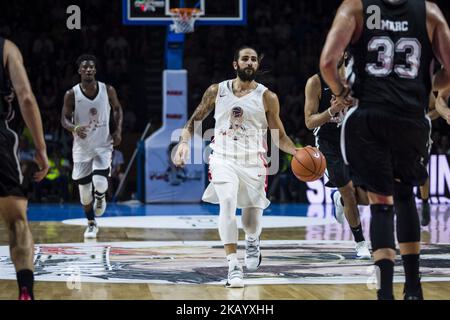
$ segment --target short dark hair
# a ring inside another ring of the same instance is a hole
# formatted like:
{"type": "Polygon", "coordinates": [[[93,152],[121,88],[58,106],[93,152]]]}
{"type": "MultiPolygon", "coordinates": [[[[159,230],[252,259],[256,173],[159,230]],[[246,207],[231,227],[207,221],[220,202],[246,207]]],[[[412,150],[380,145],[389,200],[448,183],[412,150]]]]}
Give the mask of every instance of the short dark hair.
{"type": "Polygon", "coordinates": [[[250,46],[244,45],[243,45],[236,50],[234,54],[234,60],[232,60],[236,62],[238,61],[240,56],[240,53],[242,50],[249,49],[253,50],[257,53],[258,59],[259,64],[262,61],[263,55],[260,56],[259,52],[254,48],[250,46]]]}
{"type": "Polygon", "coordinates": [[[79,57],[78,58],[76,62],[77,67],[79,68],[82,62],[85,61],[93,61],[96,67],[97,65],[97,59],[94,55],[84,54],[79,57]]]}

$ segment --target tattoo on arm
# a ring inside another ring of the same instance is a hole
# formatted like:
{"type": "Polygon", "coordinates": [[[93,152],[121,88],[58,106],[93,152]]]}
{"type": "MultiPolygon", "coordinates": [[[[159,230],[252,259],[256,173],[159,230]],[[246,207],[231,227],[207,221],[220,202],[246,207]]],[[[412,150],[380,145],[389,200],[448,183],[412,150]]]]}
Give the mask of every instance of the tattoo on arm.
{"type": "MultiPolygon", "coordinates": [[[[184,129],[188,132],[190,138],[194,132],[194,125],[196,121],[202,121],[211,113],[215,106],[215,102],[218,90],[218,85],[214,84],[207,89],[204,94],[201,102],[187,123],[184,129]]],[[[182,138],[187,138],[186,136],[182,138]]]]}

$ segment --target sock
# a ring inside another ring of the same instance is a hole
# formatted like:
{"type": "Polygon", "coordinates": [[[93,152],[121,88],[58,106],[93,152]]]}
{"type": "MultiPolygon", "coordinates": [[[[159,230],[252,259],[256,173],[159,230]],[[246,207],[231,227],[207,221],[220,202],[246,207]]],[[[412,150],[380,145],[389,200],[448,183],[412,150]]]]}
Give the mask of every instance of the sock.
{"type": "Polygon", "coordinates": [[[34,275],[33,271],[26,269],[18,271],[17,274],[17,279],[19,290],[19,297],[21,293],[21,289],[24,287],[27,289],[28,293],[34,301],[33,285],[34,283],[34,275]]]}
{"type": "Polygon", "coordinates": [[[393,299],[393,282],[394,266],[394,262],[388,259],[381,259],[383,260],[376,261],[375,264],[380,270],[380,278],[379,280],[380,288],[378,291],[378,298],[381,300],[389,300],[393,299]]]}
{"type": "Polygon", "coordinates": [[[85,212],[86,217],[88,220],[89,221],[95,221],[95,216],[93,206],[89,211],[85,212]]]}
{"type": "Polygon", "coordinates": [[[354,238],[356,242],[360,242],[365,240],[362,230],[361,222],[357,227],[353,228],[354,227],[350,227],[353,234],[354,238]]]}
{"type": "Polygon", "coordinates": [[[405,287],[408,291],[408,293],[413,293],[418,292],[420,288],[419,267],[419,260],[420,254],[410,254],[408,255],[402,255],[403,264],[404,268],[405,276],[405,287]]]}
{"type": "Polygon", "coordinates": [[[227,255],[227,260],[230,268],[231,268],[239,264],[237,257],[237,254],[236,253],[232,253],[232,254],[227,255]]]}

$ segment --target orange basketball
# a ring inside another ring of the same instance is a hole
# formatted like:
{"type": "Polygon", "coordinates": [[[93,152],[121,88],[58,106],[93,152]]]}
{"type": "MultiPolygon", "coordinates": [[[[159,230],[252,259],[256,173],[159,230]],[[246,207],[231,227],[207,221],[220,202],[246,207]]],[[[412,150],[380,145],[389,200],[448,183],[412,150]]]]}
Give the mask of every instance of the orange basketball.
{"type": "Polygon", "coordinates": [[[326,169],[326,160],[323,154],[316,148],[311,146],[307,146],[296,151],[296,155],[292,158],[291,165],[292,170],[295,176],[300,180],[306,182],[314,181],[319,179],[323,176],[326,169]]]}

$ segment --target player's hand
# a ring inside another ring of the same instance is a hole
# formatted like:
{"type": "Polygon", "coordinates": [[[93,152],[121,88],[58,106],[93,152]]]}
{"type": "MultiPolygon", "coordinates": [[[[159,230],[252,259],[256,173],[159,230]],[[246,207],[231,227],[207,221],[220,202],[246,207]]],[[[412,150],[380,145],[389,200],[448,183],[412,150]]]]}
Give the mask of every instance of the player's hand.
{"type": "Polygon", "coordinates": [[[84,139],[88,136],[87,135],[88,126],[79,126],[79,125],[75,127],[74,132],[77,135],[82,139],[84,139]]]}
{"type": "Polygon", "coordinates": [[[112,134],[113,142],[113,146],[115,147],[119,146],[122,140],[121,132],[120,132],[117,131],[112,134]]]}
{"type": "Polygon", "coordinates": [[[339,105],[339,106],[344,105],[340,111],[344,109],[345,107],[349,107],[353,105],[354,104],[354,100],[352,96],[351,98],[351,89],[347,86],[344,87],[345,90],[341,97],[333,97],[336,99],[336,103],[340,104],[339,105]]]}
{"type": "Polygon", "coordinates": [[[39,182],[45,178],[48,172],[49,168],[49,166],[47,154],[45,149],[39,149],[41,150],[36,150],[35,157],[35,161],[39,167],[39,171],[37,171],[34,175],[34,181],[39,182]]]}
{"type": "Polygon", "coordinates": [[[189,152],[189,147],[188,143],[184,142],[180,142],[182,143],[179,143],[175,154],[173,159],[173,163],[174,163],[176,167],[184,167],[186,163],[186,160],[188,156],[189,152]]]}
{"type": "Polygon", "coordinates": [[[351,98],[349,99],[340,99],[336,98],[333,94],[331,101],[329,102],[331,103],[330,108],[331,113],[336,114],[344,110],[353,104],[353,100],[351,98]]]}

